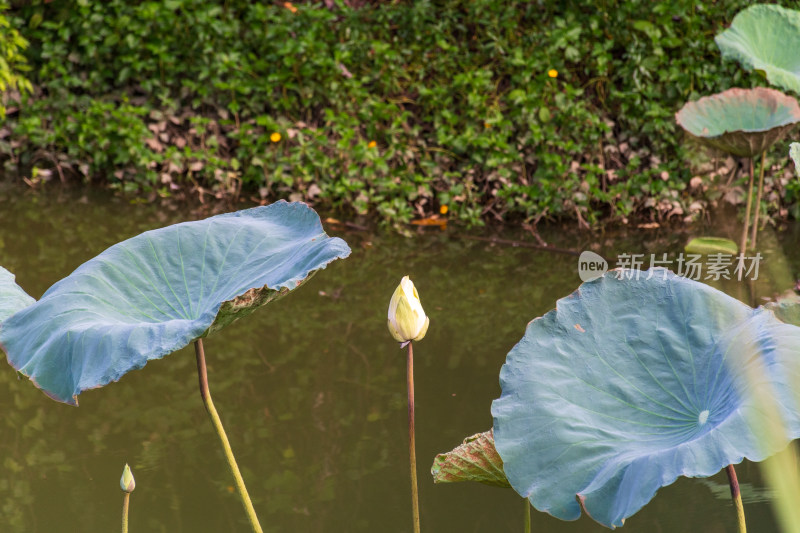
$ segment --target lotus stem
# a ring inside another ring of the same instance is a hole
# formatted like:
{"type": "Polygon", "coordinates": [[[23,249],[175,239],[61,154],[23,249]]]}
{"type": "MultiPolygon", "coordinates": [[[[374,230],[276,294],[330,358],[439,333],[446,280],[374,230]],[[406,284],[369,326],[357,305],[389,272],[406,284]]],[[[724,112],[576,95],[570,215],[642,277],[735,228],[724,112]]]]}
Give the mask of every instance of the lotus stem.
{"type": "Polygon", "coordinates": [[[414,394],[413,363],[413,353],[412,342],[408,341],[407,370],[408,406],[409,451],[412,505],[413,526],[415,533],[420,533],[420,518],[418,496],[418,490],[415,447],[414,394]]]}
{"type": "Polygon", "coordinates": [[[742,233],[740,244],[740,254],[745,255],[747,248],[747,240],[752,202],[752,196],[754,181],[754,168],[753,157],[750,158],[749,179],[749,184],[747,198],[743,232],[742,233]]]}
{"type": "Polygon", "coordinates": [[[248,493],[220,418],[214,406],[209,390],[203,344],[201,339],[196,339],[195,348],[198,370],[200,392],[206,409],[211,418],[214,427],[222,443],[226,458],[235,481],[236,486],[254,533],[263,533],[248,493]]]}
{"type": "Polygon", "coordinates": [[[751,236],[751,247],[755,250],[756,245],[760,211],[763,192],[764,177],[765,171],[765,155],[766,151],[763,151],[761,155],[761,161],[757,194],[757,198],[755,208],[754,218],[751,236]]]}
{"type": "Polygon", "coordinates": [[[746,533],[746,527],[744,511],[740,491],[738,480],[733,465],[731,464],[726,467],[726,472],[728,476],[732,499],[737,512],[737,518],[739,533],[746,533]]]}
{"type": "Polygon", "coordinates": [[[130,493],[125,491],[124,495],[122,515],[122,533],[128,533],[128,521],[129,507],[130,493]]]}
{"type": "Polygon", "coordinates": [[[524,520],[524,533],[531,533],[531,522],[530,503],[528,499],[523,497],[524,505],[525,503],[524,520]]]}

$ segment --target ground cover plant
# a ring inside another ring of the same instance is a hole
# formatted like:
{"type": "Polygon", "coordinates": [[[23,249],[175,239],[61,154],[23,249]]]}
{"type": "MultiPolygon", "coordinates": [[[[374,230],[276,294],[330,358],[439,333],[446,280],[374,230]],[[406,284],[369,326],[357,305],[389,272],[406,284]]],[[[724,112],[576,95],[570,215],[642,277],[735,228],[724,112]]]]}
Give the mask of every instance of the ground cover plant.
{"type": "MultiPolygon", "coordinates": [[[[651,4],[606,0],[601,10],[581,2],[547,3],[470,1],[348,3],[297,2],[293,4],[178,0],[161,3],[114,0],[107,2],[20,2],[7,16],[31,44],[27,52],[35,92],[3,126],[0,147],[7,168],[32,182],[75,176],[126,190],[155,195],[246,196],[262,202],[291,197],[351,214],[369,214],[386,221],[403,222],[448,210],[448,217],[474,224],[487,220],[526,221],[567,218],[582,225],[637,216],[654,221],[692,219],[720,197],[690,181],[726,178],[686,168],[682,133],[671,121],[672,114],[686,101],[731,87],[764,84],[764,79],[721,60],[713,38],[748,1],[731,0],[710,4],[681,0],[651,4]]],[[[793,206],[800,188],[794,181],[777,180],[767,192],[771,213],[793,206]]]]}
{"type": "Polygon", "coordinates": [[[194,342],[201,396],[218,434],[253,530],[262,531],[210,394],[202,339],[292,290],[335,259],[346,257],[351,252],[342,239],[327,237],[315,212],[303,204],[281,202],[271,205],[226,214],[149,231],[112,246],[51,287],[38,302],[26,295],[6,269],[0,270],[0,345],[7,355],[9,363],[55,400],[77,406],[77,395],[87,389],[99,387],[120,379],[124,374],[194,342]]]}
{"type": "Polygon", "coordinates": [[[6,104],[12,94],[18,100],[21,93],[26,93],[32,91],[32,86],[24,75],[28,68],[23,51],[27,46],[27,42],[21,35],[18,29],[14,27],[5,14],[9,7],[9,3],[4,0],[0,2],[0,41],[0,120],[4,119],[7,111],[6,104]]]}

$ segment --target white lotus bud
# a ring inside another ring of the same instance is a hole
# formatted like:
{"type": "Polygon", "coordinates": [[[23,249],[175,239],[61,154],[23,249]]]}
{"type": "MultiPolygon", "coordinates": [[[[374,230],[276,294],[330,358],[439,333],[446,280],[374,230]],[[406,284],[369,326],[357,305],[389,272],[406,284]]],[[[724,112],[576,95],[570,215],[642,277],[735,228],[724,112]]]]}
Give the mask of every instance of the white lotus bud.
{"type": "Polygon", "coordinates": [[[421,340],[426,334],[429,324],[429,320],[423,309],[415,286],[408,276],[404,276],[392,296],[389,307],[387,325],[394,339],[401,343],[406,343],[413,340],[421,340]]]}
{"type": "Polygon", "coordinates": [[[131,493],[135,488],[135,481],[130,468],[128,464],[126,464],[120,481],[120,486],[123,491],[127,493],[131,493]]]}

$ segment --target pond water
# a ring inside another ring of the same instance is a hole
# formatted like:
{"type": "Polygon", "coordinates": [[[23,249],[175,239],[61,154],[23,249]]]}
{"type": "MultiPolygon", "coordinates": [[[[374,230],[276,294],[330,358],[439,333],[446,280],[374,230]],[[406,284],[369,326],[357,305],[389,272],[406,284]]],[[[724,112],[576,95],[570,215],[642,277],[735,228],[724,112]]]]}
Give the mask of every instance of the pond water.
{"type": "MultiPolygon", "coordinates": [[[[464,437],[491,428],[490,404],[500,393],[498,374],[508,351],[522,337],[526,324],[578,287],[577,257],[465,238],[463,230],[426,229],[410,239],[387,233],[329,230],[347,240],[354,253],[317,274],[304,287],[205,340],[210,386],[265,532],[405,532],[411,530],[406,425],[405,354],[390,337],[385,325],[388,300],[403,274],[411,274],[432,322],[426,338],[415,345],[417,448],[423,532],[522,531],[523,500],[512,491],[473,484],[433,485],[429,470],[435,455],[459,445],[464,437]]],[[[122,495],[118,483],[124,463],[131,464],[137,484],[131,499],[130,532],[249,532],[220,447],[198,394],[194,351],[189,347],[124,376],[119,382],[81,394],[79,408],[56,403],[7,366],[0,371],[0,532],[109,532],[119,528],[122,495]]],[[[110,245],[146,230],[212,214],[201,208],[172,209],[149,203],[134,203],[99,192],[55,190],[39,194],[12,186],[0,189],[0,264],[17,275],[17,282],[37,299],[55,281],[110,245]]],[[[736,530],[725,474],[705,479],[681,479],[660,491],[652,502],[625,523],[627,533],[679,531],[723,532],[736,530]]],[[[678,253],[691,234],[682,230],[656,229],[615,236],[551,228],[541,233],[551,244],[575,250],[592,249],[610,258],[622,253],[678,253]]],[[[791,287],[800,259],[800,226],[762,236],[765,258],[758,282],[729,282],[718,287],[750,303],[791,287]]],[[[778,530],[769,504],[770,494],[755,463],[737,467],[750,529],[768,533],[778,530]]],[[[585,517],[570,523],[533,511],[533,531],[587,533],[607,530],[585,517]]],[[[735,237],[735,226],[718,225],[716,235],[735,237]]],[[[500,236],[522,240],[519,230],[500,236]]]]}

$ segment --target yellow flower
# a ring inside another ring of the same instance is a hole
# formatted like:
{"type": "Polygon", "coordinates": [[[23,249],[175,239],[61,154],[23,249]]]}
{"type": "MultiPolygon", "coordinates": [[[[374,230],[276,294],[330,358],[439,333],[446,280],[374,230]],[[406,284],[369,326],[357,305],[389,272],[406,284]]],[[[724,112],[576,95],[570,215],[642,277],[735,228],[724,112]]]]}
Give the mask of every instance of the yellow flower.
{"type": "Polygon", "coordinates": [[[376,141],[373,140],[368,143],[368,148],[375,148],[377,145],[376,141]]]}
{"type": "Polygon", "coordinates": [[[440,214],[444,215],[447,214],[447,213],[449,209],[447,205],[444,205],[440,206],[440,214]]]}
{"type": "Polygon", "coordinates": [[[558,71],[555,69],[550,69],[548,72],[548,76],[551,78],[556,78],[558,75],[558,71]]]}
{"type": "Polygon", "coordinates": [[[429,325],[429,320],[423,309],[415,286],[408,276],[404,276],[393,294],[389,306],[387,323],[389,331],[395,340],[404,344],[413,340],[421,340],[425,335],[429,325]]]}
{"type": "Polygon", "coordinates": [[[284,7],[288,9],[293,13],[295,13],[297,12],[297,8],[290,2],[284,2],[284,7]]]}
{"type": "Polygon", "coordinates": [[[276,143],[280,141],[282,137],[280,133],[278,132],[273,132],[270,136],[270,138],[271,142],[276,143]]]}

